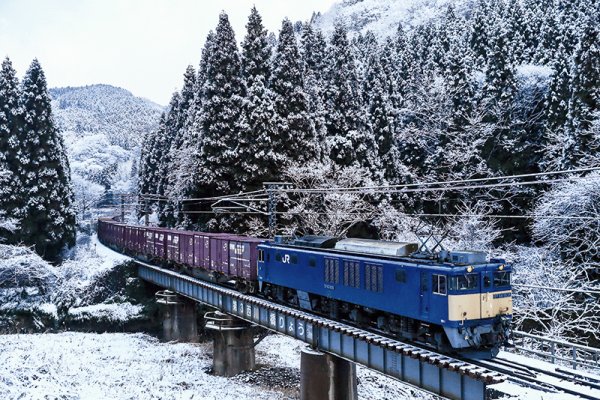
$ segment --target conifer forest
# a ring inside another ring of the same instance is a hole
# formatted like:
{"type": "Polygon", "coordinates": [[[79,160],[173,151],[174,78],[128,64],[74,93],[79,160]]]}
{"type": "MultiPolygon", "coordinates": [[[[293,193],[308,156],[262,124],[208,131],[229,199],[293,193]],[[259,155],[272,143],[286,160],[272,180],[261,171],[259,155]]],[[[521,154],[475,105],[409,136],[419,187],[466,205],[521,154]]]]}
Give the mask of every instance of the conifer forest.
{"type": "MultiPolygon", "coordinates": [[[[156,131],[143,138],[139,171],[139,192],[143,199],[138,215],[156,212],[160,226],[267,235],[267,218],[255,211],[257,205],[249,201],[235,212],[215,212],[211,206],[223,195],[261,191],[264,182],[291,182],[296,189],[321,188],[321,192],[288,191],[279,195],[277,232],[294,235],[321,234],[414,241],[415,234],[441,234],[451,247],[499,251],[519,261],[522,282],[541,279],[572,287],[597,286],[599,259],[595,243],[600,237],[596,204],[599,198],[598,173],[600,134],[600,6],[593,0],[504,1],[478,0],[467,12],[457,13],[451,5],[444,9],[440,18],[408,28],[400,24],[384,38],[368,32],[351,35],[343,24],[336,24],[328,38],[314,24],[283,21],[277,35],[266,31],[256,8],[251,10],[244,33],[237,37],[224,12],[205,42],[198,67],[190,66],[185,70],[181,91],[174,93],[156,131]],[[463,182],[460,190],[405,190],[423,183],[463,182]],[[517,179],[500,180],[498,185],[476,185],[481,178],[532,176],[525,184],[510,184],[517,179]],[[583,185],[555,172],[574,170],[589,178],[583,185]],[[331,191],[330,188],[363,187],[363,191],[331,191]],[[553,271],[551,278],[543,278],[549,269],[553,271]]],[[[598,305],[555,292],[523,309],[518,324],[532,324],[542,330],[599,338],[592,326],[599,323],[598,305]],[[566,303],[560,312],[546,309],[547,300],[566,303]],[[586,318],[574,320],[565,310],[581,308],[586,318]]],[[[529,290],[516,294],[531,303],[529,290]]]]}

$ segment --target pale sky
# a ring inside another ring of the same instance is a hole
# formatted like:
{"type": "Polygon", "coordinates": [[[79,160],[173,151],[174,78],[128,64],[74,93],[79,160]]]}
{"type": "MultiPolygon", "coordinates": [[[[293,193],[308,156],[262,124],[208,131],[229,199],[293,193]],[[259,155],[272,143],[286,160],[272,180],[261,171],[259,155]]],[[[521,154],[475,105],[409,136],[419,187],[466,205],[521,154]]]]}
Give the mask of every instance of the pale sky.
{"type": "Polygon", "coordinates": [[[308,20],[314,11],[327,11],[336,0],[227,0],[221,1],[181,0],[0,0],[0,58],[9,56],[20,78],[36,56],[45,71],[49,87],[74,86],[103,83],[125,88],[137,96],[144,97],[166,106],[173,91],[180,89],[183,74],[187,65],[197,67],[205,38],[208,32],[216,27],[219,13],[223,10],[227,12],[236,34],[236,39],[240,44],[245,34],[245,26],[251,7],[255,4],[267,29],[278,33],[283,17],[293,20],[308,20]]]}

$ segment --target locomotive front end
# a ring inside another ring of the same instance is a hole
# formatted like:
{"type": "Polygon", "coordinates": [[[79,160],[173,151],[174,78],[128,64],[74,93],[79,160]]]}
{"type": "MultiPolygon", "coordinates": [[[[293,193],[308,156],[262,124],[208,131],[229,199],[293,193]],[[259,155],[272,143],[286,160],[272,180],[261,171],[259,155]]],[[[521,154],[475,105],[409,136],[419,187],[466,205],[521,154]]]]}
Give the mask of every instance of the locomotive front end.
{"type": "Polygon", "coordinates": [[[492,260],[486,264],[457,265],[453,270],[453,274],[449,277],[448,304],[448,319],[444,325],[444,329],[452,347],[456,350],[467,349],[494,357],[497,353],[500,346],[506,343],[509,336],[512,317],[512,293],[510,279],[512,267],[503,260],[492,260]]]}

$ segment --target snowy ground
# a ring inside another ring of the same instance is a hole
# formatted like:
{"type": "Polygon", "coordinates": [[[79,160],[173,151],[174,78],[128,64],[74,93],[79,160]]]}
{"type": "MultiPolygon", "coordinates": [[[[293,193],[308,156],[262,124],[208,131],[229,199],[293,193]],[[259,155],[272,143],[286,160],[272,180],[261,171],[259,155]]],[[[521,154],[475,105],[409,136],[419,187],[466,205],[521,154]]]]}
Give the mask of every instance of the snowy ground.
{"type": "Polygon", "coordinates": [[[112,251],[99,243],[96,236],[79,235],[77,246],[67,255],[67,259],[58,267],[47,263],[31,250],[23,247],[0,245],[0,312],[26,313],[34,317],[38,331],[43,331],[48,328],[56,328],[54,321],[67,319],[71,321],[83,321],[94,319],[121,323],[141,316],[143,306],[131,303],[129,298],[120,293],[125,289],[106,286],[115,267],[130,259],[112,251]]]}
{"type": "MultiPolygon", "coordinates": [[[[257,363],[262,369],[253,373],[246,373],[230,379],[210,375],[212,345],[208,343],[194,344],[170,344],[160,343],[153,337],[141,334],[102,334],[62,333],[58,334],[15,335],[0,336],[0,399],[180,399],[254,399],[293,399],[299,396],[299,360],[302,343],[280,335],[271,335],[257,346],[257,363]]],[[[359,397],[363,399],[400,399],[431,398],[382,375],[358,368],[359,397]]]]}

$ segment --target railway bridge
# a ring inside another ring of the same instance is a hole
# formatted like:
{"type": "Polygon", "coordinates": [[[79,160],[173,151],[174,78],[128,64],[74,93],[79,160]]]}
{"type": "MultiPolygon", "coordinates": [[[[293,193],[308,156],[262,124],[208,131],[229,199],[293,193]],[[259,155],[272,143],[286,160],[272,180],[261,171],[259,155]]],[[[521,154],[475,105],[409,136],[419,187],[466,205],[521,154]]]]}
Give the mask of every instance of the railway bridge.
{"type": "MultiPolygon", "coordinates": [[[[359,364],[435,394],[452,399],[483,399],[488,397],[488,385],[501,383],[507,378],[495,371],[350,326],[342,323],[267,301],[263,299],[242,294],[233,290],[169,270],[135,260],[138,265],[139,276],[143,279],[192,300],[214,308],[225,314],[272,331],[287,335],[304,342],[313,349],[331,356],[324,363],[335,369],[324,371],[337,379],[329,384],[338,388],[355,384],[355,372],[351,365],[344,367],[344,362],[359,364]],[[347,371],[348,376],[340,375],[340,371],[347,371]]],[[[311,351],[302,355],[302,383],[310,387],[301,388],[301,393],[316,388],[311,379],[318,378],[311,375],[309,370],[323,370],[323,365],[317,360],[311,363],[311,351]]],[[[208,325],[227,334],[238,335],[244,324],[234,324],[236,329],[228,332],[228,326],[218,326],[213,319],[208,325]]],[[[343,394],[356,393],[351,388],[342,390],[343,394]]],[[[325,397],[332,399],[349,398],[341,394],[336,397],[325,397]]],[[[244,347],[244,343],[237,343],[237,348],[244,347]]],[[[320,391],[327,392],[327,388],[320,387],[320,391]]]]}
{"type": "MultiPolygon", "coordinates": [[[[188,341],[197,337],[195,302],[214,308],[215,312],[205,315],[206,327],[219,332],[214,335],[213,368],[217,375],[231,376],[254,367],[254,326],[295,338],[307,344],[301,356],[301,399],[322,400],[357,399],[355,365],[361,365],[412,386],[448,399],[487,399],[509,395],[540,396],[544,392],[557,393],[566,398],[600,399],[600,376],[564,371],[557,367],[555,371],[545,371],[530,364],[519,365],[517,360],[497,360],[485,362],[455,358],[323,317],[275,303],[167,269],[140,259],[131,258],[137,265],[139,278],[165,289],[157,292],[157,302],[163,305],[165,331],[169,340],[188,341]]],[[[592,365],[587,359],[584,363],[576,356],[582,346],[572,345],[573,365],[591,365],[600,368],[600,351],[593,353],[592,365]]],[[[586,354],[590,355],[589,348],[585,348],[586,354]]]]}

